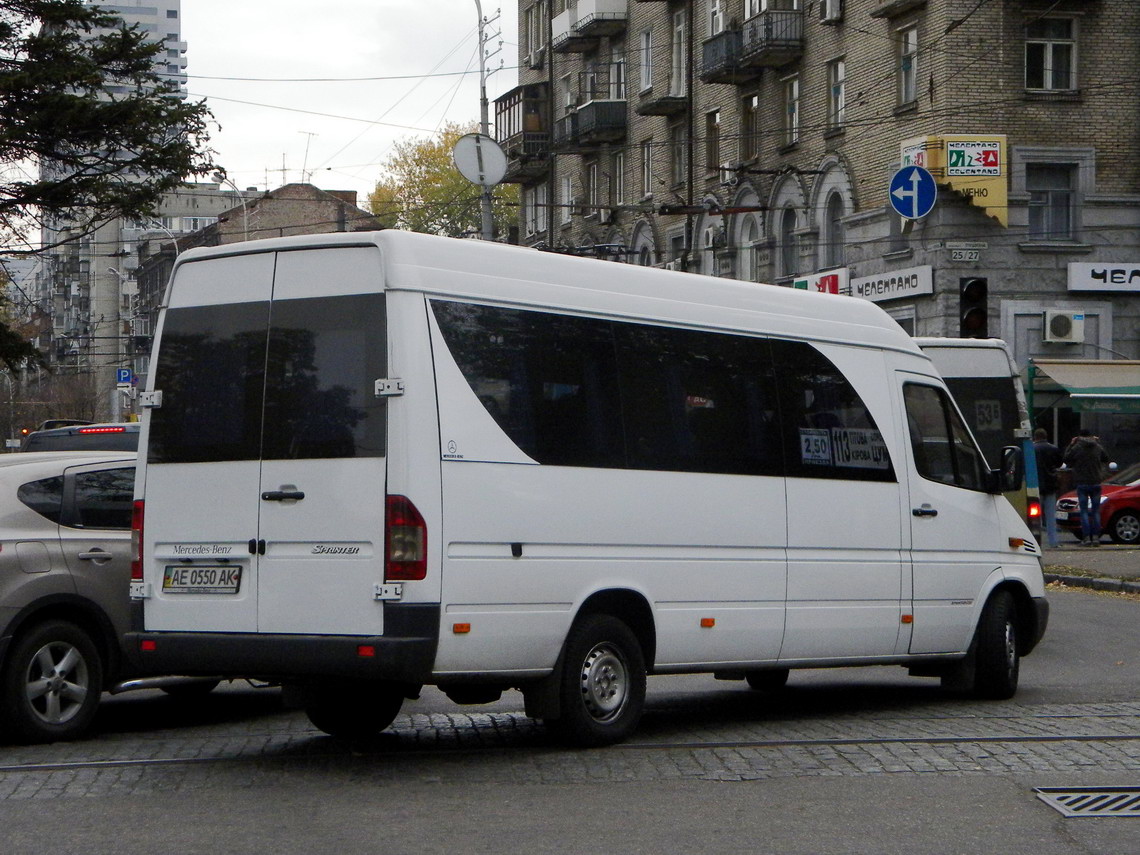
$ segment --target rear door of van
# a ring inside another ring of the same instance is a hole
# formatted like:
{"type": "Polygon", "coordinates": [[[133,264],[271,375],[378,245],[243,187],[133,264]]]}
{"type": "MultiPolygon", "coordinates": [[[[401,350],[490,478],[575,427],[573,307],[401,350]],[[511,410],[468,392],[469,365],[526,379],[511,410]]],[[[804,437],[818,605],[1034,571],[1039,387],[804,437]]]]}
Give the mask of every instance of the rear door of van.
{"type": "Polygon", "coordinates": [[[161,405],[152,410],[148,427],[145,496],[144,554],[150,562],[151,599],[146,608],[147,630],[288,633],[379,634],[383,629],[382,606],[374,597],[374,584],[383,581],[385,465],[383,400],[375,398],[375,381],[384,376],[386,360],[384,297],[379,291],[379,254],[375,248],[331,248],[245,255],[188,262],[178,269],[160,335],[154,388],[162,393],[161,405]]]}

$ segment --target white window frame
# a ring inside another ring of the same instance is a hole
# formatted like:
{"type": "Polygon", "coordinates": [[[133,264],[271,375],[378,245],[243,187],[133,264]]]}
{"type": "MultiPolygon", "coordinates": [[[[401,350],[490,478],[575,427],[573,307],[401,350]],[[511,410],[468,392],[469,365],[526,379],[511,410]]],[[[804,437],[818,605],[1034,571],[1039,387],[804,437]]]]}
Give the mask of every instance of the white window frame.
{"type": "Polygon", "coordinates": [[[623,151],[618,151],[613,154],[612,165],[611,188],[612,203],[615,207],[624,204],[626,192],[625,185],[625,156],[623,151]]]}
{"type": "Polygon", "coordinates": [[[687,92],[687,11],[678,11],[673,14],[672,19],[670,53],[671,60],[670,69],[669,94],[675,96],[685,96],[687,92]]]}
{"type": "Polygon", "coordinates": [[[720,167],[722,150],[721,144],[722,112],[719,108],[707,112],[705,118],[705,167],[706,171],[716,170],[720,167]]]}
{"type": "Polygon", "coordinates": [[[708,0],[708,10],[709,32],[710,37],[715,36],[723,32],[725,28],[725,5],[728,0],[708,0]]]}
{"type": "Polygon", "coordinates": [[[642,92],[650,90],[653,85],[653,29],[646,29],[640,33],[640,54],[639,71],[640,79],[639,83],[642,92]]]}
{"type": "Polygon", "coordinates": [[[1063,242],[1074,241],[1076,234],[1076,205],[1078,177],[1076,164],[1069,162],[1045,163],[1026,163],[1025,171],[1026,190],[1029,194],[1027,225],[1027,240],[1035,242],[1063,242]],[[1064,172],[1067,178],[1067,187],[1036,189],[1031,186],[1030,175],[1034,170],[1051,169],[1064,172]],[[1055,213],[1064,210],[1064,223],[1055,223],[1055,213]]]}
{"type": "Polygon", "coordinates": [[[916,24],[897,30],[897,56],[898,102],[900,106],[908,105],[917,101],[918,61],[918,26],[916,24]]]}
{"type": "Polygon", "coordinates": [[[798,144],[800,135],[800,80],[799,75],[792,75],[781,80],[783,107],[783,145],[788,146],[798,144]]]}
{"type": "Polygon", "coordinates": [[[827,68],[828,91],[827,126],[831,130],[843,128],[846,124],[845,107],[845,58],[839,58],[828,63],[827,68]]]}
{"type": "Polygon", "coordinates": [[[1026,27],[1025,46],[1025,89],[1032,91],[1075,91],[1078,87],[1077,79],[1078,23],[1075,18],[1048,17],[1029,22],[1026,27]],[[1028,32],[1029,27],[1035,23],[1064,22],[1068,24],[1070,34],[1068,38],[1049,36],[1031,37],[1028,32]],[[1041,85],[1030,85],[1030,51],[1031,45],[1040,45],[1043,49],[1040,72],[1041,85]],[[1053,79],[1056,73],[1055,55],[1061,47],[1067,48],[1069,54],[1065,72],[1069,86],[1056,85],[1057,81],[1053,79]]]}
{"type": "Polygon", "coordinates": [[[643,198],[651,197],[654,191],[653,182],[653,139],[643,140],[640,146],[640,155],[641,159],[640,166],[641,189],[643,198]]]}
{"type": "Polygon", "coordinates": [[[561,177],[561,189],[560,208],[561,214],[560,221],[563,226],[570,224],[572,220],[573,210],[573,198],[572,181],[570,176],[566,175],[561,177]]]}

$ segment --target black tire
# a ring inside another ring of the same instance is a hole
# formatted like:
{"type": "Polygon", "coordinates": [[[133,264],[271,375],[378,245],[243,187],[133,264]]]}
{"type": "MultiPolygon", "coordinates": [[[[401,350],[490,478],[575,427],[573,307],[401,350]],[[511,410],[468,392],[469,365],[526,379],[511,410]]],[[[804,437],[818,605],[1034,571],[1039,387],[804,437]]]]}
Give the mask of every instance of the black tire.
{"type": "Polygon", "coordinates": [[[975,656],[974,696],[985,699],[998,700],[1010,698],[1016,693],[1019,675],[1018,629],[1016,607],[1012,595],[1005,591],[999,591],[992,595],[983,610],[977,632],[975,656]]]}
{"type": "Polygon", "coordinates": [[[4,738],[21,743],[40,743],[76,739],[87,730],[96,712],[103,686],[103,664],[97,646],[85,630],[67,621],[52,620],[33,627],[14,641],[0,681],[0,732],[4,738]]]}
{"type": "Polygon", "coordinates": [[[642,649],[635,635],[622,621],[610,615],[596,614],[585,616],[575,623],[566,639],[559,688],[560,717],[547,722],[551,730],[566,743],[579,747],[596,747],[621,742],[633,732],[644,710],[646,683],[646,668],[642,649]]]}
{"type": "Polygon", "coordinates": [[[360,683],[349,685],[336,684],[312,689],[310,699],[304,709],[312,725],[331,736],[347,740],[372,738],[390,726],[400,711],[404,698],[403,692],[384,685],[360,683]]]}
{"type": "Polygon", "coordinates": [[[1140,543],[1140,513],[1133,510],[1123,510],[1114,515],[1108,524],[1107,531],[1114,543],[1133,545],[1140,543]]]}
{"type": "Polygon", "coordinates": [[[785,686],[789,677],[789,668],[753,671],[746,673],[745,678],[749,687],[754,690],[761,691],[777,691],[785,686]]]}
{"type": "Polygon", "coordinates": [[[209,680],[202,680],[188,679],[184,682],[161,686],[160,689],[170,697],[185,700],[196,699],[204,697],[212,692],[220,683],[221,679],[209,680]]]}

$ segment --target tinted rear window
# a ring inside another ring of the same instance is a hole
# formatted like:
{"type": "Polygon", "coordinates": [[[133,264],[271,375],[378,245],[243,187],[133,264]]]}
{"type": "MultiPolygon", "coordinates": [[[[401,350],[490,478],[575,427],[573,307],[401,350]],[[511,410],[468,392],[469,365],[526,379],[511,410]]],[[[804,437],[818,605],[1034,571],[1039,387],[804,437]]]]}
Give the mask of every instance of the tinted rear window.
{"type": "Polygon", "coordinates": [[[136,429],[117,433],[70,433],[30,435],[21,450],[25,452],[48,451],[137,451],[139,434],[136,429]]]}

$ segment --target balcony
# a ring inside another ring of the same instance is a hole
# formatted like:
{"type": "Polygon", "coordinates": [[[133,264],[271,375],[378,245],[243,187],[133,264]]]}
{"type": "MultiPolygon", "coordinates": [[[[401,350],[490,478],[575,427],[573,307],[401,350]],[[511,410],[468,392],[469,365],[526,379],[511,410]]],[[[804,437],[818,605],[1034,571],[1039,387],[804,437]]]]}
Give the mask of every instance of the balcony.
{"type": "Polygon", "coordinates": [[[742,64],[751,68],[778,67],[789,63],[799,58],[803,51],[803,12],[799,10],[775,10],[769,9],[745,21],[743,33],[742,64]]]}
{"type": "Polygon", "coordinates": [[[578,110],[578,139],[580,145],[585,146],[621,141],[625,138],[627,129],[626,100],[594,100],[581,105],[578,110]]]}
{"type": "Polygon", "coordinates": [[[565,150],[577,147],[578,143],[578,112],[572,112],[555,120],[553,134],[552,147],[557,150],[565,150]]]}
{"type": "Polygon", "coordinates": [[[668,92],[662,95],[654,97],[653,92],[642,94],[641,98],[636,107],[636,111],[639,115],[646,116],[652,115],[659,116],[674,116],[685,112],[688,108],[688,99],[687,95],[668,92]]]}
{"type": "Polygon", "coordinates": [[[585,148],[624,140],[627,129],[627,106],[623,63],[602,63],[591,66],[585,71],[579,73],[578,92],[582,101],[573,112],[556,121],[554,137],[555,145],[560,148],[585,148]]]}
{"type": "Polygon", "coordinates": [[[595,49],[600,37],[616,35],[625,29],[628,16],[628,0],[579,0],[553,19],[552,23],[551,50],[560,53],[583,53],[595,49]]]}
{"type": "Polygon", "coordinates": [[[749,68],[742,65],[743,42],[743,32],[739,30],[726,30],[703,42],[702,61],[698,75],[703,83],[713,83],[740,84],[756,79],[760,73],[759,68],[749,68]]]}
{"type": "Polygon", "coordinates": [[[519,86],[495,100],[497,139],[508,158],[507,172],[503,180],[508,183],[528,182],[544,174],[548,170],[551,136],[547,122],[549,95],[549,85],[545,82],[519,86]]]}

